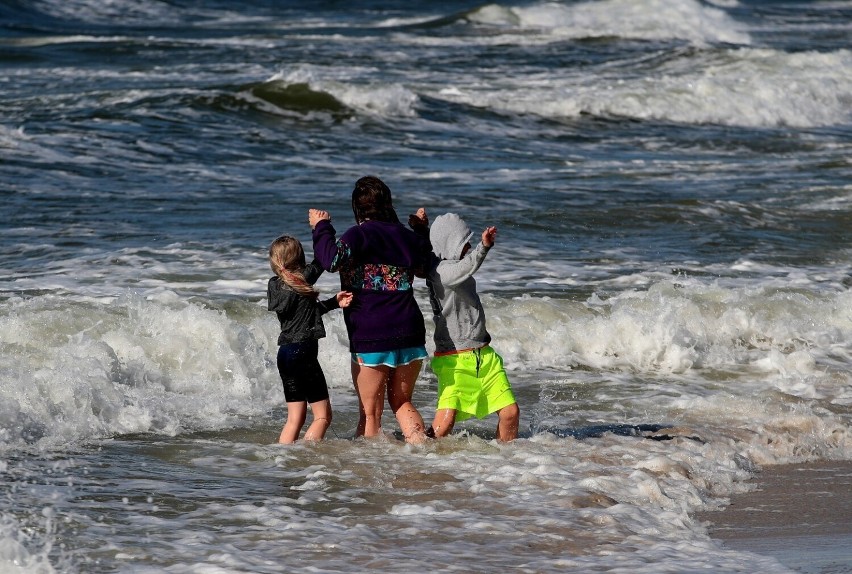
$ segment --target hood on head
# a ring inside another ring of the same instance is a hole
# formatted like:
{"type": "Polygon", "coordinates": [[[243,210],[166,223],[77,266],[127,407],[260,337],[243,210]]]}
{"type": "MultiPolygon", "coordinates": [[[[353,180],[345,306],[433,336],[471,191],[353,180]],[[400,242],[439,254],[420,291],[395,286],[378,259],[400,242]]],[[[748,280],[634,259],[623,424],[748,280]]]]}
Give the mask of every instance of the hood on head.
{"type": "Polygon", "coordinates": [[[447,213],[436,218],[430,228],[430,240],[434,254],[442,259],[459,260],[463,249],[473,235],[467,224],[456,213],[447,213]]]}

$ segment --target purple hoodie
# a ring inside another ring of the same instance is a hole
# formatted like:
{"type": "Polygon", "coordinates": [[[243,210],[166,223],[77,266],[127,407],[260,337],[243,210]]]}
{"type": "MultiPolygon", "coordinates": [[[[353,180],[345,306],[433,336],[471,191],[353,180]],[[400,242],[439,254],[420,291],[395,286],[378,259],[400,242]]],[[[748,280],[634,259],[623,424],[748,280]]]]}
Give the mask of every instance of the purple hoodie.
{"type": "Polygon", "coordinates": [[[414,297],[413,282],[415,274],[423,276],[430,259],[431,245],[427,239],[406,228],[402,224],[370,220],[350,228],[336,241],[335,230],[330,221],[319,221],[313,231],[314,258],[327,270],[340,273],[341,289],[353,292],[354,297],[351,305],[343,310],[350,342],[350,351],[358,353],[378,352],[425,345],[425,325],[422,313],[414,297]]]}

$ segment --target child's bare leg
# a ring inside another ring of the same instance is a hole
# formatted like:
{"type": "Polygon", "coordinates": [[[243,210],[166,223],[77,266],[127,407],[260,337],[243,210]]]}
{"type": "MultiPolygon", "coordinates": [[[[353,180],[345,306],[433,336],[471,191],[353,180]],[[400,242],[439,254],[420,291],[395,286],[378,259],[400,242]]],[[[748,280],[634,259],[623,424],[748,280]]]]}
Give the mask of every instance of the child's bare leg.
{"type": "Polygon", "coordinates": [[[363,430],[361,431],[362,423],[359,417],[359,430],[363,436],[369,437],[378,436],[381,432],[381,423],[386,383],[391,368],[385,366],[375,367],[363,366],[353,362],[351,367],[353,380],[363,415],[363,430]]]}
{"type": "Polygon", "coordinates": [[[332,413],[329,400],[325,399],[310,404],[313,419],[304,436],[304,440],[308,441],[315,440],[322,440],[332,421],[332,413]]]}
{"type": "Polygon", "coordinates": [[[519,425],[519,407],[514,403],[503,408],[498,411],[498,423],[496,437],[499,442],[509,442],[517,438],[519,425]]]}
{"type": "Polygon", "coordinates": [[[289,444],[294,442],[298,439],[300,431],[305,422],[307,409],[307,402],[287,402],[287,419],[279,437],[279,443],[284,444],[289,444]]]}
{"type": "Polygon", "coordinates": [[[392,369],[388,386],[388,402],[396,417],[401,430],[407,442],[414,444],[421,444],[427,440],[423,418],[411,402],[415,384],[422,366],[422,361],[417,360],[410,363],[392,369]]]}
{"type": "Polygon", "coordinates": [[[438,409],[435,414],[432,425],[436,438],[447,437],[452,430],[454,426],[456,415],[456,409],[438,409]]]}

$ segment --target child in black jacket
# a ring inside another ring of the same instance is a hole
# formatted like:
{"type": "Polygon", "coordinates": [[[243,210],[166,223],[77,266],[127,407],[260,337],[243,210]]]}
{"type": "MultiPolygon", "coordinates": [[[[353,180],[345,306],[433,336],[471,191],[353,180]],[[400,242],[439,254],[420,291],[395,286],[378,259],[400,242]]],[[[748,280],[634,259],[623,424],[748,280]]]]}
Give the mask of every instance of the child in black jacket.
{"type": "Polygon", "coordinates": [[[323,301],[318,300],[319,293],[312,287],[324,270],[316,262],[306,265],[303,247],[297,239],[285,235],[276,239],[269,247],[269,263],[275,275],[268,282],[268,310],[276,312],[281,328],[278,343],[277,366],[282,380],[287,408],[287,419],[279,438],[279,443],[292,443],[296,441],[305,422],[308,403],[314,419],[304,435],[304,440],[322,440],[331,423],[332,415],[326,381],[318,359],[318,339],[326,336],[321,315],[338,307],[346,307],[352,302],[352,293],[341,291],[335,296],[323,301]]]}

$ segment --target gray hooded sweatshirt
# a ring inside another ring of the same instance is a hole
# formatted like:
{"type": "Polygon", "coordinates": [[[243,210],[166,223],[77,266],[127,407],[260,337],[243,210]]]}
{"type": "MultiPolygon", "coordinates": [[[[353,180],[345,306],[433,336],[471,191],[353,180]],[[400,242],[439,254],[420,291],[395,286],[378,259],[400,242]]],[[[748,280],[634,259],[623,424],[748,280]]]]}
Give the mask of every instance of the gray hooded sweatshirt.
{"type": "Polygon", "coordinates": [[[470,229],[457,214],[450,213],[436,217],[429,231],[429,235],[435,257],[428,273],[427,282],[435,325],[434,340],[437,353],[483,347],[492,340],[486,329],[485,313],[476,289],[476,283],[473,276],[483,262],[489,249],[481,241],[462,258],[462,251],[472,236],[470,229]]]}

